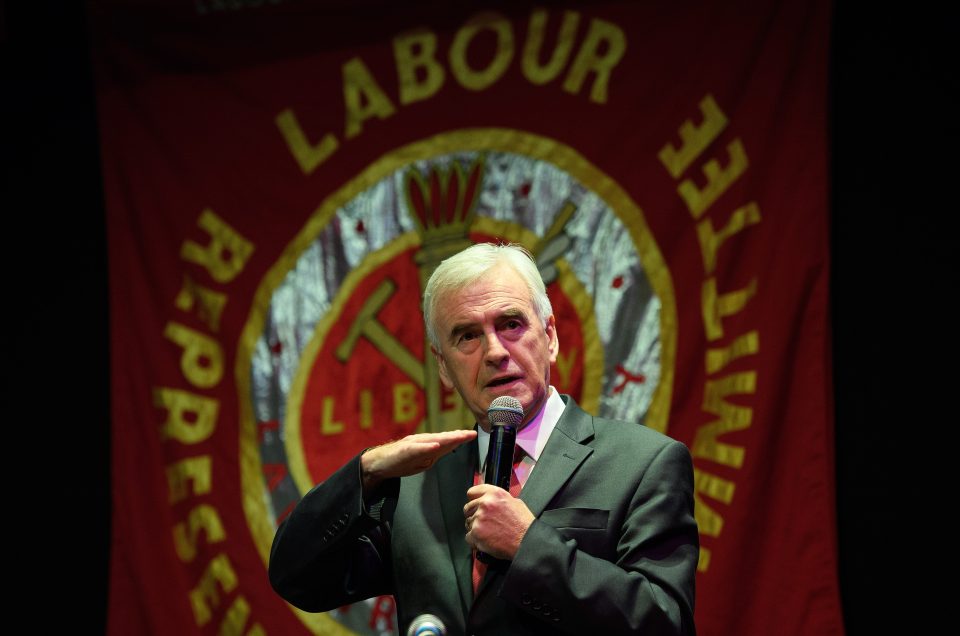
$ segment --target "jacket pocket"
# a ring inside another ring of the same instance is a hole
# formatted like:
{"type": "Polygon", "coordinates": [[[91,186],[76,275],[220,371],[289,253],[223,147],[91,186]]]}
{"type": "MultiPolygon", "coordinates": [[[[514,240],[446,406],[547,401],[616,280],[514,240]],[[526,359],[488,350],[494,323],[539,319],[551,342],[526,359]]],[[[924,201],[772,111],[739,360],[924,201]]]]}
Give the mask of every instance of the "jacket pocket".
{"type": "Polygon", "coordinates": [[[603,530],[607,528],[609,510],[588,508],[559,508],[546,510],[541,514],[540,519],[544,522],[557,529],[570,529],[603,530]]]}
{"type": "Polygon", "coordinates": [[[614,560],[616,538],[607,529],[609,517],[609,511],[604,509],[582,508],[561,508],[544,511],[539,518],[542,522],[552,527],[566,540],[575,542],[577,549],[599,558],[614,560]]]}

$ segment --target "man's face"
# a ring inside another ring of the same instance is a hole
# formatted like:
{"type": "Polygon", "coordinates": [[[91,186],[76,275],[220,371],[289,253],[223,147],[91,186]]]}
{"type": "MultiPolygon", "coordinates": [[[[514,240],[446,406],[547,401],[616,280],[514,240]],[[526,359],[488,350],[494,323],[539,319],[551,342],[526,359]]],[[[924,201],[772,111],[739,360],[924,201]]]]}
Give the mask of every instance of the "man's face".
{"type": "Polygon", "coordinates": [[[437,359],[441,380],[448,389],[455,388],[483,428],[489,430],[486,413],[493,398],[506,395],[516,397],[524,407],[524,425],[540,410],[548,396],[551,364],[557,358],[558,344],[554,317],[550,315],[545,328],[537,316],[528,290],[522,278],[511,266],[502,263],[491,268],[476,282],[462,289],[446,293],[438,299],[434,318],[441,349],[433,351],[437,359]]]}

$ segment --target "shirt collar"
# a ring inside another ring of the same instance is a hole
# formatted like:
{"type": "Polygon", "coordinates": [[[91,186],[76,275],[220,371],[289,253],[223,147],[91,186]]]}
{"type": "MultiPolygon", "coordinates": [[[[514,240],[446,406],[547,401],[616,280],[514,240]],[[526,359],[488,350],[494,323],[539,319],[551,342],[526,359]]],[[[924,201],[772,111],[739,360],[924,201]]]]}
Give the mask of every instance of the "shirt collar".
{"type": "MultiPolygon", "coordinates": [[[[550,392],[547,400],[537,415],[525,426],[518,432],[516,442],[534,462],[538,461],[541,453],[554,429],[565,407],[565,403],[555,388],[550,386],[550,392]]],[[[491,435],[478,426],[478,464],[481,474],[483,471],[491,435]]]]}

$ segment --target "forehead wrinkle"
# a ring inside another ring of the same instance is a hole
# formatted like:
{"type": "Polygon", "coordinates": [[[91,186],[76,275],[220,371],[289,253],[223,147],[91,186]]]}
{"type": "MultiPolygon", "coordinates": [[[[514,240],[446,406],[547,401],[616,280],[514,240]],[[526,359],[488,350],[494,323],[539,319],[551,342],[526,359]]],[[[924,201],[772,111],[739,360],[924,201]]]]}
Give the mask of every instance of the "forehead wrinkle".
{"type": "Polygon", "coordinates": [[[497,274],[501,273],[495,266],[478,280],[460,289],[451,289],[439,296],[437,303],[438,310],[444,305],[452,305],[453,309],[447,314],[438,316],[437,323],[446,323],[451,325],[447,332],[449,338],[454,338],[468,329],[476,327],[489,319],[496,320],[506,317],[521,317],[527,322],[531,322],[536,313],[529,290],[523,285],[516,285],[510,278],[519,277],[513,270],[508,270],[507,280],[500,280],[497,274]]]}

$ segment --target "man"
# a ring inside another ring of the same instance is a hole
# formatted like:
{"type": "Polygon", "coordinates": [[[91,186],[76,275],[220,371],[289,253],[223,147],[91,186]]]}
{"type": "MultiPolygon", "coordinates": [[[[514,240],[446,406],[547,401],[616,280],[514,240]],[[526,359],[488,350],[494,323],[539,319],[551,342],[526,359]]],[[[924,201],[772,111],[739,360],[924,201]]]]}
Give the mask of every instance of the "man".
{"type": "Polygon", "coordinates": [[[270,581],[281,596],[306,611],[323,611],[379,594],[395,594],[401,633],[420,614],[440,617],[450,634],[693,634],[694,579],[699,547],[693,508],[691,460],[685,446],[641,425],[592,417],[550,386],[550,366],[560,350],[555,320],[541,277],[530,255],[519,246],[475,245],[444,261],[431,276],[423,296],[426,327],[444,386],[456,389],[478,422],[477,430],[414,435],[363,452],[307,494],[277,531],[270,558],[270,581]],[[499,487],[477,483],[489,438],[487,409],[493,399],[505,395],[517,397],[525,412],[516,441],[526,454],[516,470],[523,488],[517,498],[499,487]],[[477,550],[500,559],[485,567],[474,562],[477,550]]]}

